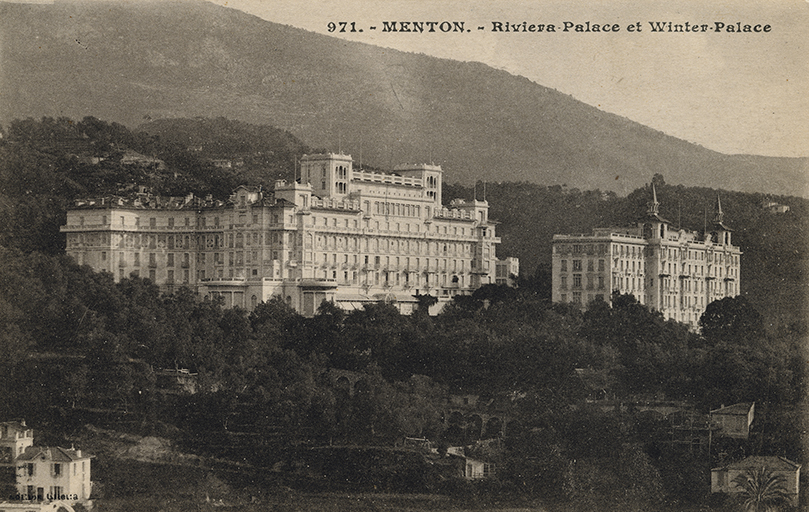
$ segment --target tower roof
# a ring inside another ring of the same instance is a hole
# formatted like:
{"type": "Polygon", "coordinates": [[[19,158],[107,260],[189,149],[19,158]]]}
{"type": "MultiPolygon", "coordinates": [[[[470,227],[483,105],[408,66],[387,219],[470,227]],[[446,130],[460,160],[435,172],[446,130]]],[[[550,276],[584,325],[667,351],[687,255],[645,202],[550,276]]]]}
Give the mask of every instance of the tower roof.
{"type": "Polygon", "coordinates": [[[649,203],[649,208],[647,211],[647,216],[653,218],[658,221],[669,224],[671,222],[664,218],[659,215],[659,204],[656,193],[656,189],[654,184],[652,184],[652,193],[653,197],[651,203],[649,203]]]}
{"type": "Polygon", "coordinates": [[[715,229],[720,230],[729,231],[733,231],[723,223],[723,218],[724,214],[722,210],[721,201],[720,197],[717,195],[715,207],[715,213],[713,221],[715,229]]]}

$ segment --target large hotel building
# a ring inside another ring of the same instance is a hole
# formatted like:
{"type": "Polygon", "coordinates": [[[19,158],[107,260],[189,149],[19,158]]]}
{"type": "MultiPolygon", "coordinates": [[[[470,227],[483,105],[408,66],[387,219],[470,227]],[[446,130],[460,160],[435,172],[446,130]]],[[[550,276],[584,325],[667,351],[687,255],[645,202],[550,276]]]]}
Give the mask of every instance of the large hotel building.
{"type": "MultiPolygon", "coordinates": [[[[66,214],[67,253],[79,263],[112,273],[117,281],[133,274],[147,278],[169,292],[179,286],[187,286],[204,296],[223,297],[225,305],[251,309],[260,302],[279,296],[304,315],[313,315],[323,300],[331,300],[344,309],[355,309],[369,302],[387,301],[396,304],[404,314],[412,311],[417,301],[415,296],[429,294],[439,299],[438,308],[456,294],[468,294],[482,285],[495,282],[497,268],[495,225],[488,217],[488,202],[455,200],[442,207],[442,171],[440,166],[423,164],[396,166],[391,174],[356,170],[349,154],[309,154],[301,158],[300,180],[290,183],[278,180],[272,193],[240,186],[227,202],[192,197],[164,198],[144,194],[79,201],[66,214]]],[[[500,262],[505,269],[518,270],[516,258],[500,262]]]]}
{"type": "Polygon", "coordinates": [[[724,224],[721,203],[718,198],[712,230],[702,234],[673,228],[671,224],[659,215],[659,204],[653,187],[653,199],[646,218],[634,228],[596,228],[591,235],[555,235],[553,239],[552,301],[571,303],[584,307],[594,300],[610,301],[611,293],[632,294],[641,303],[663,314],[665,318],[687,323],[695,329],[707,305],[713,301],[739,295],[740,248],[731,244],[731,230],[724,224]]]}

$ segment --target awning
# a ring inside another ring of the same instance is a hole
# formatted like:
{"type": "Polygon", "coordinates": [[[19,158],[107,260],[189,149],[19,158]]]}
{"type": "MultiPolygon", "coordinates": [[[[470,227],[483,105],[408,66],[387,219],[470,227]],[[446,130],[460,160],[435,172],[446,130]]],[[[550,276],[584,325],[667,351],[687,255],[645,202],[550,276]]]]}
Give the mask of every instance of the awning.
{"type": "Polygon", "coordinates": [[[323,290],[336,289],[338,284],[334,281],[318,280],[310,279],[300,280],[300,287],[305,290],[323,290]]]}

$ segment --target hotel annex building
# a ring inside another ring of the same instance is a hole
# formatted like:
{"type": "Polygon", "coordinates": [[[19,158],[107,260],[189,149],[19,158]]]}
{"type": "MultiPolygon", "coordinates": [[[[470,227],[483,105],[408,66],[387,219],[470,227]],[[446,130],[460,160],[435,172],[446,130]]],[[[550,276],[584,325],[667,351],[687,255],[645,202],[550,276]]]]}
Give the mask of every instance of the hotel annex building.
{"type": "MultiPolygon", "coordinates": [[[[495,225],[488,217],[488,202],[452,200],[448,208],[442,205],[442,171],[440,166],[424,164],[396,166],[391,174],[354,169],[351,155],[329,153],[302,156],[300,183],[277,181],[272,193],[240,186],[227,202],[192,197],[164,198],[141,194],[129,198],[117,197],[82,200],[67,212],[67,223],[61,229],[67,236],[67,252],[79,263],[114,274],[116,282],[133,274],[147,278],[169,292],[184,285],[204,296],[223,297],[225,305],[250,309],[276,295],[305,315],[313,315],[323,300],[331,300],[344,309],[355,309],[369,302],[387,301],[396,304],[404,314],[414,310],[417,294],[429,294],[439,299],[438,308],[456,294],[469,294],[482,285],[495,282],[497,263],[495,225]]],[[[500,263],[513,270],[519,264],[512,258],[500,263]]]]}
{"type": "Polygon", "coordinates": [[[609,302],[612,292],[634,295],[639,302],[663,314],[666,319],[673,319],[690,325],[692,329],[697,329],[700,317],[710,302],[739,295],[740,248],[731,244],[731,229],[724,225],[721,203],[718,198],[712,231],[703,234],[682,230],[673,229],[671,223],[659,215],[659,204],[653,187],[653,199],[645,219],[634,228],[596,228],[591,235],[555,235],[553,239],[552,298],[554,302],[572,303],[584,307],[594,300],[600,299],[609,302]]]}

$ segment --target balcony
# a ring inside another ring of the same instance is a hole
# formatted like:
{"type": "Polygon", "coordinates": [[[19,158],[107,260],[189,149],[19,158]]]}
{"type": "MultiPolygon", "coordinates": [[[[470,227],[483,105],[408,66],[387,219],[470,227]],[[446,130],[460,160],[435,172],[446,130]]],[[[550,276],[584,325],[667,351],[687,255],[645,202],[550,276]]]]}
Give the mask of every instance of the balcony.
{"type": "Polygon", "coordinates": [[[234,285],[246,283],[247,279],[243,276],[237,276],[233,277],[218,277],[202,279],[200,281],[207,284],[212,285],[234,285]]]}

